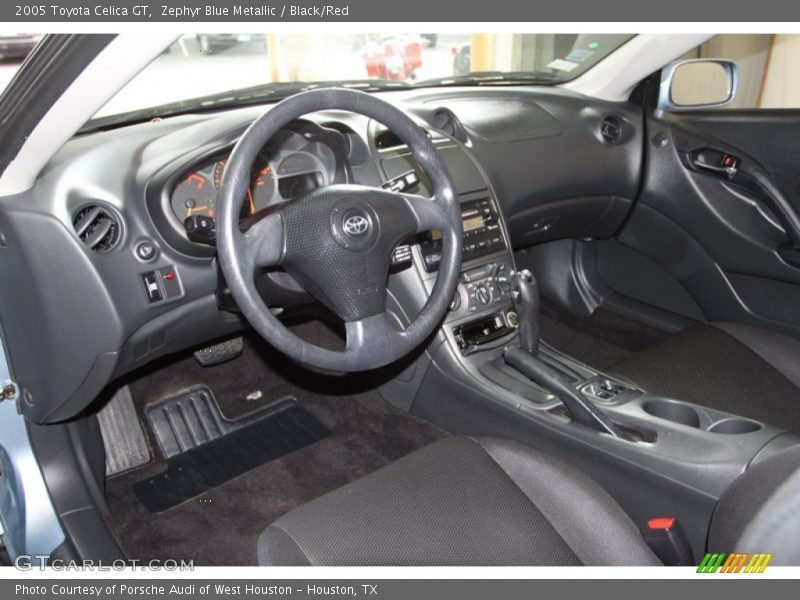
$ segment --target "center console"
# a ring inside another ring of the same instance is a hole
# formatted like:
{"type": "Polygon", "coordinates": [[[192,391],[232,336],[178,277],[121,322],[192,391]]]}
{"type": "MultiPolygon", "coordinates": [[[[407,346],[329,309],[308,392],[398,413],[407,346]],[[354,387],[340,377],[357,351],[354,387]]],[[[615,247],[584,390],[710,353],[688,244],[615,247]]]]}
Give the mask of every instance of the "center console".
{"type": "MultiPolygon", "coordinates": [[[[515,265],[501,211],[487,179],[474,181],[481,168],[461,149],[460,158],[448,160],[461,197],[463,232],[463,262],[460,280],[439,333],[413,365],[380,390],[386,398],[454,432],[512,437],[577,464],[608,490],[638,525],[658,516],[677,516],[689,535],[695,555],[705,550],[705,534],[717,500],[738,475],[751,463],[800,441],[799,437],[772,426],[675,399],[657,397],[636,384],[592,368],[550,346],[546,334],[536,344],[534,369],[519,368],[524,361],[509,360],[503,350],[520,346],[520,318],[538,318],[537,314],[515,309],[515,265]],[[583,403],[607,426],[604,430],[570,412],[583,403]]],[[[413,267],[403,274],[402,310],[409,315],[419,310],[432,289],[441,255],[441,238],[434,232],[422,236],[411,245],[413,267]]],[[[408,169],[409,163],[404,157],[396,170],[408,169]]]]}
{"type": "MultiPolygon", "coordinates": [[[[501,216],[494,201],[489,196],[461,202],[461,208],[463,235],[462,263],[466,264],[475,259],[498,252],[504,252],[508,249],[501,225],[501,216]]],[[[427,232],[420,244],[420,248],[425,270],[429,273],[437,271],[441,257],[441,234],[437,231],[427,232]]]]}
{"type": "MultiPolygon", "coordinates": [[[[471,354],[494,342],[510,337],[514,332],[518,322],[511,303],[511,278],[514,266],[500,212],[494,199],[487,193],[461,201],[463,234],[462,251],[462,270],[445,323],[449,335],[463,355],[471,354]]],[[[420,273],[429,292],[432,288],[441,258],[441,237],[438,231],[425,233],[415,248],[420,273]]]]}

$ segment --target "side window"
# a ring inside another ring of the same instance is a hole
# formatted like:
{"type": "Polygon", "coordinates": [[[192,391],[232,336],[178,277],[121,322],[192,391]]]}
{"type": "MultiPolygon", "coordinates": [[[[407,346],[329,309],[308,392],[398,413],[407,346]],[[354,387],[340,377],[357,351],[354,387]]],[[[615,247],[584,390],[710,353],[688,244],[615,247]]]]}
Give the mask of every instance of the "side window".
{"type": "MultiPolygon", "coordinates": [[[[800,70],[800,34],[723,34],[714,37],[685,55],[681,59],[723,58],[735,61],[739,68],[739,82],[735,98],[732,102],[712,110],[749,109],[800,109],[800,79],[797,75],[800,70]]],[[[714,88],[698,69],[694,76],[688,75],[675,82],[675,93],[702,100],[714,88]]]]}

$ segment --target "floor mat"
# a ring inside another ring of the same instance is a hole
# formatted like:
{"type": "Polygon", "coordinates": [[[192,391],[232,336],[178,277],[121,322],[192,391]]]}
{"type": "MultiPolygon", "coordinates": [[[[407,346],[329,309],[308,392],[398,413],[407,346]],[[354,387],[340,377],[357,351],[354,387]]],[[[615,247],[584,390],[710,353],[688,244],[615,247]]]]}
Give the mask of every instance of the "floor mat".
{"type": "Polygon", "coordinates": [[[552,346],[570,356],[590,366],[602,371],[615,364],[668,338],[670,334],[598,307],[592,315],[585,317],[578,316],[550,302],[543,302],[540,313],[541,338],[552,346]]]}
{"type": "Polygon", "coordinates": [[[294,399],[286,399],[253,415],[231,422],[220,415],[209,389],[200,389],[159,404],[155,410],[147,411],[156,418],[150,422],[163,448],[170,448],[166,471],[136,483],[133,488],[138,499],[152,513],[162,512],[207,492],[256,467],[301,449],[328,437],[331,433],[306,410],[299,407],[294,399]]]}
{"type": "Polygon", "coordinates": [[[203,386],[160,401],[148,404],[144,411],[148,426],[154,436],[163,457],[169,458],[217,439],[295,405],[294,399],[289,397],[261,407],[234,419],[229,419],[224,416],[211,390],[207,387],[203,386]]]}
{"type": "MultiPolygon", "coordinates": [[[[129,382],[140,421],[146,423],[145,411],[148,405],[203,385],[212,389],[223,416],[232,420],[286,396],[295,396],[297,405],[310,413],[332,434],[321,441],[261,465],[189,501],[159,513],[150,513],[133,492],[135,484],[165,471],[168,463],[150,427],[145,428],[155,460],[147,466],[107,479],[106,490],[110,526],[125,553],[133,559],[193,559],[196,565],[256,565],[256,540],[261,531],[281,515],[306,502],[377,469],[448,434],[432,424],[395,409],[374,392],[375,383],[363,374],[337,377],[316,373],[296,365],[258,338],[248,338],[241,358],[209,368],[200,367],[190,354],[184,360],[163,361],[129,382]]],[[[333,348],[342,341],[335,334],[314,322],[293,329],[300,336],[333,348]]]]}

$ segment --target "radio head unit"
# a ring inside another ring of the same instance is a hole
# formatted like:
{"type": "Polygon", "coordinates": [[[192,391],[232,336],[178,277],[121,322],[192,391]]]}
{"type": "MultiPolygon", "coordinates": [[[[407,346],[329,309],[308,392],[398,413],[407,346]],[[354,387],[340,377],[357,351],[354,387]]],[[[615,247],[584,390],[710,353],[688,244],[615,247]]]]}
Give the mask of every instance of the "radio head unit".
{"type": "MultiPolygon", "coordinates": [[[[461,203],[463,237],[462,248],[462,261],[465,262],[486,255],[507,249],[500,224],[499,214],[491,198],[484,198],[461,203]]],[[[437,270],[441,259],[441,233],[437,231],[427,232],[420,243],[420,247],[426,271],[433,272],[437,270]]]]}

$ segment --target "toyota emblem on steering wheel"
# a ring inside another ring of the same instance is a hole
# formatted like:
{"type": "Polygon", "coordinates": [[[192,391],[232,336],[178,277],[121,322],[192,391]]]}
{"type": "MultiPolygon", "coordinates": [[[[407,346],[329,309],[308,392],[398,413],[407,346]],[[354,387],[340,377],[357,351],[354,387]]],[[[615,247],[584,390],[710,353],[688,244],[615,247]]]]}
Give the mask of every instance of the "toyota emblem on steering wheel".
{"type": "Polygon", "coordinates": [[[354,215],[351,215],[345,218],[343,222],[343,229],[346,234],[351,237],[360,237],[367,232],[369,225],[368,219],[364,216],[358,214],[354,215]]]}

